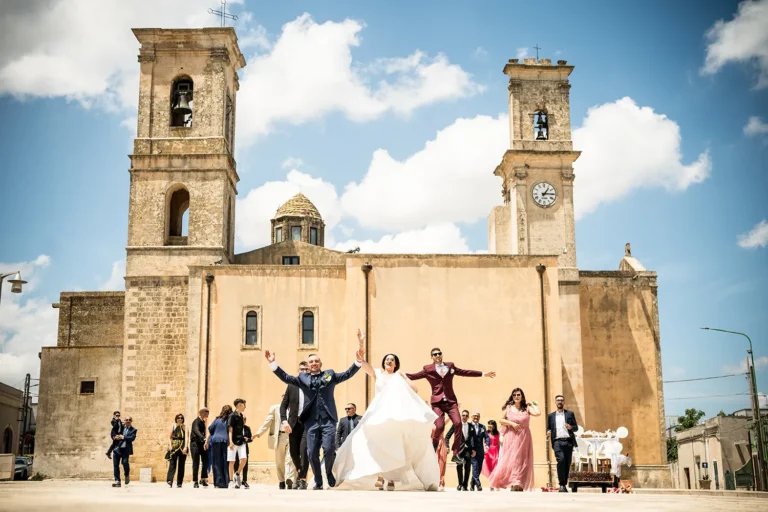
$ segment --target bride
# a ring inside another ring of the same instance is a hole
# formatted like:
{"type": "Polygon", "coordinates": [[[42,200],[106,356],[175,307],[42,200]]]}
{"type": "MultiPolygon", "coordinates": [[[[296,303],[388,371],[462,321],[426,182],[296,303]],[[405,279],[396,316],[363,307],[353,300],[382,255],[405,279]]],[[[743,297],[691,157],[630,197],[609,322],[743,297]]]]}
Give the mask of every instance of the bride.
{"type": "MultiPolygon", "coordinates": [[[[382,489],[385,481],[387,490],[393,490],[397,481],[402,487],[417,486],[432,491],[437,490],[440,478],[437,458],[432,445],[431,434],[436,415],[415,392],[415,386],[399,371],[400,363],[396,354],[386,354],[382,362],[382,369],[374,368],[366,361],[362,361],[362,369],[376,379],[375,386],[376,395],[366,411],[363,418],[337,451],[333,472],[342,488],[368,488],[372,485],[382,489]]],[[[358,339],[362,345],[365,336],[358,329],[358,339]]]]}

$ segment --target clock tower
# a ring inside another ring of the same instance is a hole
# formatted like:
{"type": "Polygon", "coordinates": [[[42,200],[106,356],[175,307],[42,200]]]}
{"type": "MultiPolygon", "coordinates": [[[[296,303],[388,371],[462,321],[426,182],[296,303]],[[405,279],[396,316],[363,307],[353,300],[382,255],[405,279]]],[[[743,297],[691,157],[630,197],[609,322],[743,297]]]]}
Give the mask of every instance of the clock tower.
{"type": "Polygon", "coordinates": [[[518,59],[510,59],[503,71],[509,78],[508,91],[510,146],[493,173],[502,179],[502,194],[504,205],[495,207],[488,218],[489,252],[497,254],[556,255],[558,259],[557,269],[547,269],[545,278],[552,286],[557,285],[560,316],[560,351],[562,364],[563,394],[570,409],[575,411],[578,421],[583,421],[585,411],[581,330],[579,272],[576,261],[575,222],[573,200],[573,164],[581,152],[574,151],[571,136],[569,95],[570,85],[568,78],[574,68],[561,59],[554,66],[549,59],[526,58],[521,64],[518,59]]]}
{"type": "Polygon", "coordinates": [[[499,254],[558,255],[558,267],[564,271],[576,268],[575,233],[573,202],[573,163],[581,153],[573,150],[571,137],[568,77],[574,68],[561,59],[554,66],[549,59],[526,58],[521,64],[518,59],[510,59],[504,68],[504,73],[509,76],[508,97],[510,132],[510,147],[493,173],[502,179],[502,192],[504,206],[494,208],[489,218],[489,252],[499,254]]]}

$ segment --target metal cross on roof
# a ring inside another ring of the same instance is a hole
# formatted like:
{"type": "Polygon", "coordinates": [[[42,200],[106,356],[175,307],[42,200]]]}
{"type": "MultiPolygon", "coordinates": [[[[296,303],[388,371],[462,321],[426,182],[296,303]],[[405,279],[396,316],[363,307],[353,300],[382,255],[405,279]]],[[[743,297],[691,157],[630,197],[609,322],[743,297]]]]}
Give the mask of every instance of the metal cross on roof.
{"type": "Polygon", "coordinates": [[[539,58],[539,50],[543,48],[538,47],[537,43],[534,47],[536,50],[536,59],[538,62],[539,58]]]}
{"type": "Polygon", "coordinates": [[[221,10],[216,10],[209,8],[208,13],[216,15],[220,17],[221,28],[226,26],[226,20],[229,19],[235,21],[239,18],[236,15],[230,14],[226,12],[226,0],[221,0],[221,10]]]}

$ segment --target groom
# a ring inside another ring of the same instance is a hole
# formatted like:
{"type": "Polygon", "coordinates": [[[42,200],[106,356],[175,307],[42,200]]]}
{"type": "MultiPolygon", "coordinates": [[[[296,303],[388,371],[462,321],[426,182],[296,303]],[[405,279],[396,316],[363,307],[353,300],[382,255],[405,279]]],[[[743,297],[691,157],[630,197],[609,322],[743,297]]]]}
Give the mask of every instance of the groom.
{"type": "Polygon", "coordinates": [[[335,440],[337,416],[334,394],[335,386],[349,379],[357,373],[360,368],[365,355],[362,345],[356,353],[356,362],[346,371],[340,374],[330,370],[322,371],[322,363],[318,354],[311,354],[308,359],[310,373],[301,373],[298,377],[286,374],[275,362],[275,354],[265,350],[265,356],[271,369],[280,380],[287,384],[297,386],[305,393],[307,401],[299,418],[306,428],[309,459],[315,479],[313,490],[323,490],[323,482],[320,461],[320,448],[323,447],[326,471],[329,486],[334,487],[336,483],[332,471],[335,458],[335,440]]]}
{"type": "Polygon", "coordinates": [[[461,462],[458,454],[463,442],[463,434],[462,423],[458,407],[458,402],[453,389],[453,375],[467,377],[495,377],[495,372],[485,372],[470,370],[464,370],[457,367],[451,362],[444,363],[441,348],[433,348],[431,352],[433,364],[424,366],[422,371],[414,374],[406,374],[409,380],[427,379],[432,388],[431,405],[438,417],[435,421],[436,428],[433,433],[433,445],[436,450],[445,427],[444,415],[447,413],[453,425],[455,432],[454,440],[451,448],[453,453],[452,461],[457,463],[461,462]]]}

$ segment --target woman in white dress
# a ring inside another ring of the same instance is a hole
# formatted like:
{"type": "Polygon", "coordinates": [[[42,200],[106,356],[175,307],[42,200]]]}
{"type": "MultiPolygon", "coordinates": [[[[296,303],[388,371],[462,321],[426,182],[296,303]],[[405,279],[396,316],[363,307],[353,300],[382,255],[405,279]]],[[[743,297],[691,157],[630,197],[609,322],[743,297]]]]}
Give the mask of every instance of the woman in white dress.
{"type": "MultiPolygon", "coordinates": [[[[367,361],[362,363],[363,370],[376,379],[375,388],[376,394],[360,422],[337,451],[333,471],[338,482],[337,487],[348,488],[370,488],[374,485],[382,490],[385,479],[387,490],[394,490],[396,481],[402,488],[410,487],[437,491],[440,478],[437,458],[432,445],[431,434],[436,415],[414,391],[415,387],[399,370],[399,358],[393,354],[387,354],[382,361],[382,369],[374,369],[367,361]]],[[[358,331],[358,337],[361,343],[365,336],[358,331]]]]}

